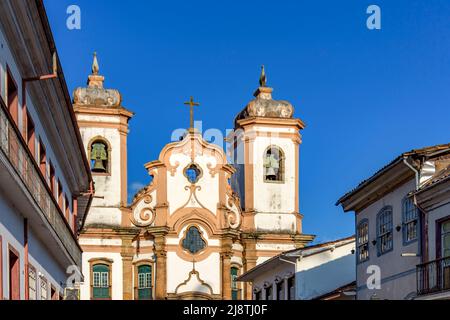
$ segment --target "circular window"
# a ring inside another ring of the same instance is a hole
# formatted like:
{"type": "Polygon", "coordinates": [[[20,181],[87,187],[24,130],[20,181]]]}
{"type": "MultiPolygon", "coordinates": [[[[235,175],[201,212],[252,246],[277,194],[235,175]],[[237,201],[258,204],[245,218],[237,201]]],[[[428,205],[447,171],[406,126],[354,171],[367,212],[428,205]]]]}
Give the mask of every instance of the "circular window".
{"type": "Polygon", "coordinates": [[[185,167],[184,174],[190,183],[193,184],[197,183],[202,175],[202,172],[200,168],[197,164],[193,163],[185,167]]]}

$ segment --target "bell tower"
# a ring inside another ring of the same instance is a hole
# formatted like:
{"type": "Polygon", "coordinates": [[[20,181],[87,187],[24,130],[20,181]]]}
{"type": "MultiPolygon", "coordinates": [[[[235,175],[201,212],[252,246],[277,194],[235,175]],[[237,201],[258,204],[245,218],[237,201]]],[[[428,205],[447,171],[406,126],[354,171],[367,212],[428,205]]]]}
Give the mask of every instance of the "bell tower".
{"type": "MultiPolygon", "coordinates": [[[[293,118],[294,108],[288,101],[274,100],[272,96],[273,89],[267,86],[266,74],[263,65],[260,80],[260,85],[254,94],[255,98],[238,114],[235,120],[235,131],[233,135],[232,157],[237,171],[236,178],[233,182],[234,189],[239,193],[244,214],[243,228],[247,231],[265,234],[288,234],[299,237],[302,233],[302,216],[299,211],[299,149],[301,142],[300,130],[304,129],[305,125],[300,119],[293,118]]],[[[308,241],[301,236],[298,242],[300,246],[308,241]]],[[[313,238],[308,238],[310,242],[313,238]]]]}
{"type": "Polygon", "coordinates": [[[118,226],[122,225],[123,211],[127,204],[127,150],[128,122],[134,114],[123,107],[120,93],[116,90],[104,88],[104,77],[99,74],[99,67],[97,55],[93,55],[92,74],[88,76],[87,87],[78,88],[74,91],[73,104],[87,156],[91,163],[91,167],[95,188],[95,196],[92,203],[90,212],[85,223],[86,228],[93,225],[118,226]]]}

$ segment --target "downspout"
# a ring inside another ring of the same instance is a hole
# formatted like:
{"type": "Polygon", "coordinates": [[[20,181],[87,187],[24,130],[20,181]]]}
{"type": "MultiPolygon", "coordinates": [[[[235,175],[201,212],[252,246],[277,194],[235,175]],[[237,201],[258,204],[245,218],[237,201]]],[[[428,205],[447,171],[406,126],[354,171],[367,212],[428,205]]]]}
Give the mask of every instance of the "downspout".
{"type": "MultiPolygon", "coordinates": [[[[415,206],[419,209],[420,213],[419,217],[420,217],[421,240],[420,242],[421,262],[424,263],[428,258],[428,235],[427,230],[428,228],[426,222],[425,215],[426,213],[424,209],[418,204],[417,199],[415,194],[413,194],[413,202],[415,206]]],[[[403,159],[404,164],[412,170],[415,174],[415,191],[418,191],[420,186],[420,172],[415,168],[408,162],[406,156],[403,159]]]]}

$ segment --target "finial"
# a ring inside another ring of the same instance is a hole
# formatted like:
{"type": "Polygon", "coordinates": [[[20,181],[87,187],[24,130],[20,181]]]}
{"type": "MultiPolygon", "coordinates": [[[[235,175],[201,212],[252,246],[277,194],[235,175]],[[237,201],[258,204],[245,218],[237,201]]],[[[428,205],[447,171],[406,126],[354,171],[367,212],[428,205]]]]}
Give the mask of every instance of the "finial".
{"type": "Polygon", "coordinates": [[[261,73],[259,83],[260,83],[260,87],[266,87],[267,85],[267,78],[265,72],[265,68],[263,64],[261,68],[261,73]]]}
{"type": "Polygon", "coordinates": [[[94,52],[94,55],[92,67],[92,72],[94,75],[98,75],[99,70],[99,66],[97,58],[97,54],[98,53],[94,52]]]}

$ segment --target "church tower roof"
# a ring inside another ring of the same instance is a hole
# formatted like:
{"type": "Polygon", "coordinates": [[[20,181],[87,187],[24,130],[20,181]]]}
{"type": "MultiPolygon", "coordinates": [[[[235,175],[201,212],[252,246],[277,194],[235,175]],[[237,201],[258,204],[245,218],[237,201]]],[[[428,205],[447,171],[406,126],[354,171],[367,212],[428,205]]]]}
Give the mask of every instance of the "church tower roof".
{"type": "Polygon", "coordinates": [[[289,119],[293,117],[294,112],[294,108],[290,102],[282,100],[274,100],[272,97],[273,88],[267,87],[267,78],[264,66],[262,66],[260,78],[259,82],[260,86],[259,87],[254,94],[255,99],[251,100],[243,110],[238,114],[236,118],[236,122],[243,119],[256,117],[277,118],[285,118],[289,119]]]}
{"type": "Polygon", "coordinates": [[[122,98],[118,90],[112,89],[104,89],[104,83],[105,77],[99,74],[99,65],[97,55],[95,52],[94,54],[92,66],[92,74],[88,76],[87,87],[83,87],[77,88],[74,92],[73,97],[73,103],[82,106],[114,107],[121,107],[122,98]]]}

